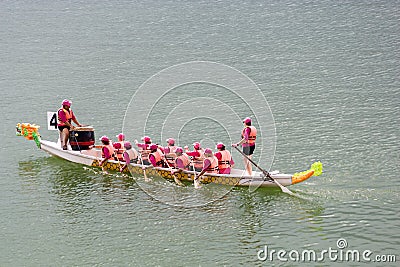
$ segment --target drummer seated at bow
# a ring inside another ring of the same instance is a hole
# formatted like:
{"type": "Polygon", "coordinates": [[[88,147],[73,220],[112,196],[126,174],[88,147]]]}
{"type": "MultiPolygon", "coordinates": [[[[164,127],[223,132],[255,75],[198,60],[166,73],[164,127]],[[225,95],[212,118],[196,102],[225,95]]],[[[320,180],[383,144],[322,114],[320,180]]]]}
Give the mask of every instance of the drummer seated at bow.
{"type": "Polygon", "coordinates": [[[184,170],[189,170],[190,162],[189,156],[185,153],[184,153],[182,148],[181,147],[177,147],[175,151],[176,155],[175,163],[174,165],[176,166],[177,170],[173,170],[172,173],[173,174],[178,173],[184,170]]]}
{"type": "Polygon", "coordinates": [[[155,167],[162,167],[166,168],[167,166],[167,165],[164,160],[164,155],[162,151],[158,145],[154,144],[153,143],[150,147],[150,150],[151,152],[148,157],[149,162],[155,167]]]}
{"type": "Polygon", "coordinates": [[[150,153],[151,153],[150,147],[152,144],[151,138],[148,136],[143,136],[142,139],[143,143],[140,143],[136,140],[134,140],[135,144],[137,145],[142,162],[145,165],[150,165],[149,158],[148,158],[150,153]]]}
{"type": "Polygon", "coordinates": [[[72,120],[78,127],[82,126],[77,120],[71,108],[70,109],[72,102],[65,98],[62,102],[62,106],[58,111],[58,130],[59,128],[61,146],[63,150],[67,150],[67,146],[69,138],[70,130],[75,128],[72,124],[72,120]]]}

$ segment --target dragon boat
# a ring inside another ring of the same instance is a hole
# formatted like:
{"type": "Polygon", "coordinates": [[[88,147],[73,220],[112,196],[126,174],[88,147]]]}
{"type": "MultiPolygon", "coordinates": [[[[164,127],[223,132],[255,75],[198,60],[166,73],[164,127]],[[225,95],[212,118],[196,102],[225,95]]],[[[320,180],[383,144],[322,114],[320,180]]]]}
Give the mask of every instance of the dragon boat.
{"type": "MultiPolygon", "coordinates": [[[[94,146],[94,133],[89,133],[90,140],[83,140],[69,143],[67,151],[62,149],[59,140],[55,142],[41,139],[38,131],[39,125],[24,123],[17,125],[17,135],[23,136],[29,140],[34,140],[37,146],[42,150],[53,156],[61,158],[71,162],[93,167],[102,168],[108,171],[119,171],[123,162],[115,160],[108,160],[101,167],[99,164],[102,159],[101,146],[94,146]]],[[[271,178],[268,178],[263,172],[253,171],[252,176],[246,175],[245,170],[232,168],[231,174],[215,174],[205,173],[201,178],[201,183],[206,184],[211,183],[225,185],[251,187],[249,186],[260,187],[277,187],[275,180],[283,186],[290,186],[304,181],[313,176],[319,176],[322,172],[322,162],[314,162],[309,170],[292,174],[287,174],[276,171],[269,172],[271,178]]],[[[171,168],[154,167],[150,165],[146,165],[130,163],[124,172],[129,173],[133,176],[143,175],[144,171],[148,176],[155,176],[162,177],[166,179],[175,180],[171,172],[171,168]]],[[[197,174],[193,171],[186,170],[175,174],[176,178],[182,181],[194,182],[197,174]]]]}

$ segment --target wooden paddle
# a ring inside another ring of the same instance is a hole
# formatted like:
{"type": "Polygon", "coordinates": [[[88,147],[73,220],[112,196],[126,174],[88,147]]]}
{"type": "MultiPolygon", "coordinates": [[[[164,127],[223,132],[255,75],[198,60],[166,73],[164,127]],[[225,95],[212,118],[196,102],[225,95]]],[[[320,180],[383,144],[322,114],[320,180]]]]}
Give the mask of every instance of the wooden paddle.
{"type": "Polygon", "coordinates": [[[164,161],[170,170],[172,175],[173,175],[175,183],[180,186],[184,186],[184,185],[177,177],[173,172],[173,169],[169,164],[166,158],[165,157],[164,155],[164,161]]]}
{"type": "Polygon", "coordinates": [[[142,156],[139,150],[138,154],[140,158],[141,163],[144,175],[144,178],[147,183],[149,180],[147,177],[145,168],[143,162],[142,156]]]}
{"type": "Polygon", "coordinates": [[[194,164],[193,159],[191,159],[191,164],[193,169],[194,175],[194,187],[197,189],[201,188],[200,182],[197,176],[197,175],[194,164]]]}
{"type": "Polygon", "coordinates": [[[290,191],[290,190],[279,183],[276,179],[272,178],[268,171],[265,170],[260,167],[251,159],[238,148],[239,147],[234,146],[234,148],[248,160],[255,166],[265,175],[273,181],[279,186],[282,191],[282,192],[287,193],[291,195],[295,195],[294,193],[290,191]]]}

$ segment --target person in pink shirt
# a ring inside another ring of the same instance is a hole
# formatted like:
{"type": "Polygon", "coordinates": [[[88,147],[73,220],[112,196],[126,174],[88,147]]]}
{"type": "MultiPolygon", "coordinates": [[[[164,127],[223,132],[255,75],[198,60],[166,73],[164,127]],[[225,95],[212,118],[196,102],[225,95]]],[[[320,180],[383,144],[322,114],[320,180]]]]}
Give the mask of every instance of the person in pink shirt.
{"type": "Polygon", "coordinates": [[[148,150],[150,149],[150,145],[152,144],[151,138],[149,136],[145,136],[140,139],[144,142],[142,143],[140,143],[136,140],[134,141],[136,145],[140,148],[144,150],[148,150]]]}
{"type": "Polygon", "coordinates": [[[173,138],[169,138],[166,140],[167,144],[167,145],[164,149],[164,153],[166,154],[171,153],[175,153],[175,149],[177,148],[175,145],[175,139],[173,138]]]}
{"type": "Polygon", "coordinates": [[[169,138],[165,141],[167,141],[167,145],[163,150],[163,151],[165,155],[165,159],[169,166],[171,167],[175,167],[175,162],[176,156],[175,151],[177,148],[175,145],[175,139],[171,138],[169,138]]]}
{"type": "Polygon", "coordinates": [[[125,150],[123,153],[124,162],[125,162],[124,166],[120,168],[120,172],[122,172],[127,168],[130,163],[137,163],[138,161],[138,153],[132,146],[130,142],[125,142],[124,145],[125,150]]]}
{"type": "Polygon", "coordinates": [[[189,156],[185,153],[183,153],[183,149],[181,147],[177,147],[175,151],[177,157],[176,157],[175,161],[175,165],[177,169],[178,170],[172,171],[172,174],[180,172],[183,170],[188,170],[190,165],[190,161],[189,156]]]}
{"type": "MultiPolygon", "coordinates": [[[[240,143],[232,144],[233,147],[236,147],[242,144],[243,152],[247,157],[251,159],[255,149],[255,145],[257,133],[256,127],[252,126],[252,122],[251,118],[248,117],[243,120],[244,127],[242,131],[241,137],[242,139],[238,142],[240,143]]],[[[252,174],[252,166],[250,161],[246,158],[244,158],[244,161],[247,173],[251,176],[252,174]]]]}
{"type": "Polygon", "coordinates": [[[118,140],[118,141],[113,143],[113,148],[114,146],[116,157],[117,155],[118,160],[123,161],[123,155],[125,148],[124,149],[125,139],[125,135],[122,133],[121,133],[116,136],[118,140]]]}
{"type": "Polygon", "coordinates": [[[69,131],[75,127],[72,124],[72,120],[79,127],[83,126],[77,121],[77,120],[71,108],[70,109],[72,102],[65,98],[62,102],[62,107],[59,109],[57,113],[58,117],[58,124],[57,124],[60,134],[60,138],[61,146],[63,150],[67,150],[67,145],[69,137],[69,131]]]}
{"type": "Polygon", "coordinates": [[[143,164],[148,165],[150,165],[150,163],[148,159],[148,157],[150,153],[150,147],[152,144],[151,138],[148,136],[143,136],[142,139],[143,143],[140,143],[136,140],[134,140],[135,143],[139,149],[139,153],[140,153],[143,164]]]}
{"type": "Polygon", "coordinates": [[[202,170],[198,176],[199,177],[203,175],[205,173],[217,174],[218,172],[218,159],[214,156],[212,151],[209,147],[204,150],[204,154],[205,158],[203,162],[203,166],[202,170]]]}
{"type": "Polygon", "coordinates": [[[99,165],[102,166],[106,161],[110,160],[114,160],[114,148],[111,143],[109,138],[106,136],[102,136],[100,139],[103,145],[102,150],[102,156],[103,160],[101,161],[99,165]]]}
{"type": "Polygon", "coordinates": [[[222,174],[230,174],[231,172],[231,168],[233,167],[234,163],[231,154],[228,150],[225,149],[225,145],[222,143],[218,143],[217,146],[218,151],[214,154],[215,156],[218,160],[218,165],[219,173],[222,174]]]}
{"type": "Polygon", "coordinates": [[[164,158],[164,156],[161,150],[158,145],[154,144],[153,143],[150,147],[151,152],[148,157],[149,162],[155,167],[166,167],[166,165],[163,158],[164,158]]]}
{"type": "Polygon", "coordinates": [[[193,164],[196,171],[201,171],[203,167],[204,155],[204,151],[201,147],[200,143],[198,142],[194,142],[193,145],[194,151],[189,151],[187,146],[185,146],[185,151],[187,155],[193,158],[193,164]]]}

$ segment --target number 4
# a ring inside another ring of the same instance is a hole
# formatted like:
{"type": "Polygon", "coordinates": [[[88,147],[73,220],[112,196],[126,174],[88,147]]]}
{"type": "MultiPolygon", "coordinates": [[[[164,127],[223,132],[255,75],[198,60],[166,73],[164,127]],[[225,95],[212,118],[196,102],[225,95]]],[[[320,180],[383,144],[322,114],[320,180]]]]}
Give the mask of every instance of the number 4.
{"type": "Polygon", "coordinates": [[[49,125],[52,126],[57,129],[57,118],[56,113],[54,113],[50,121],[49,125]]]}
{"type": "Polygon", "coordinates": [[[58,123],[57,112],[47,112],[47,118],[48,130],[56,130],[58,129],[58,125],[57,125],[58,123]]]}

